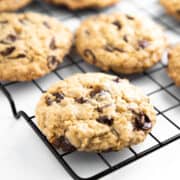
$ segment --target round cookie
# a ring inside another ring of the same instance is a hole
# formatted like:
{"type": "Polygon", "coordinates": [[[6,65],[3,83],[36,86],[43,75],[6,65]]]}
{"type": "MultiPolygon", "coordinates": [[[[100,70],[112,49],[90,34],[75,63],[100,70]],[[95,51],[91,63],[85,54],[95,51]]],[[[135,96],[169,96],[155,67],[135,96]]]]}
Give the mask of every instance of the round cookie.
{"type": "Polygon", "coordinates": [[[63,58],[68,52],[71,46],[72,42],[72,33],[66,28],[57,20],[53,18],[43,15],[35,13],[25,13],[21,14],[7,13],[1,13],[0,16],[0,74],[0,80],[9,81],[26,81],[35,79],[41,77],[55,69],[63,60],[63,58]]]}
{"type": "Polygon", "coordinates": [[[160,0],[160,3],[166,8],[167,12],[168,13],[173,16],[178,20],[180,20],[180,1],[178,0],[160,0]]]}
{"type": "Polygon", "coordinates": [[[46,0],[44,1],[48,2],[58,5],[64,5],[68,7],[70,9],[74,10],[78,9],[91,8],[104,8],[108,6],[112,5],[118,2],[119,0],[92,0],[65,0],[66,1],[62,0],[46,0]]]}
{"type": "Polygon", "coordinates": [[[169,59],[168,64],[168,72],[169,76],[173,79],[177,86],[180,86],[180,43],[178,44],[169,50],[168,59],[169,59]]]}
{"type": "Polygon", "coordinates": [[[93,151],[97,152],[108,151],[116,151],[128,146],[142,142],[151,130],[155,123],[156,116],[153,107],[149,102],[149,98],[142,93],[138,88],[130,84],[128,80],[121,79],[118,77],[101,73],[88,73],[86,74],[78,74],[59,82],[50,88],[41,98],[37,106],[36,112],[36,116],[39,127],[50,142],[57,148],[61,148],[65,151],[71,151],[75,150],[82,151],[93,151]]]}
{"type": "Polygon", "coordinates": [[[151,67],[159,61],[161,60],[161,57],[166,46],[166,39],[161,28],[150,20],[143,17],[126,15],[126,14],[117,13],[107,15],[103,14],[98,16],[94,16],[87,19],[82,23],[77,31],[76,36],[76,44],[77,50],[84,60],[99,67],[105,71],[112,70],[115,72],[128,74],[141,72],[151,67]]]}
{"type": "Polygon", "coordinates": [[[12,11],[17,10],[23,7],[31,2],[33,0],[0,0],[0,12],[7,11],[12,11]]]}

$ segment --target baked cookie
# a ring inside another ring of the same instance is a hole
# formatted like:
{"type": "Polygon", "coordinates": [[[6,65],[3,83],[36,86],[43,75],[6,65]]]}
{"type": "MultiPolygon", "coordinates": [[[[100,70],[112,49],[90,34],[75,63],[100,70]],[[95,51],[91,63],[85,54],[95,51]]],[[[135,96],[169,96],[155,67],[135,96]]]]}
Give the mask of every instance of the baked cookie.
{"type": "Polygon", "coordinates": [[[160,0],[160,3],[166,8],[167,12],[168,13],[173,16],[176,17],[177,20],[180,20],[180,0],[160,0]]]}
{"type": "Polygon", "coordinates": [[[63,60],[63,58],[68,52],[72,42],[72,33],[66,28],[57,20],[53,18],[43,15],[35,13],[13,14],[15,13],[1,13],[0,16],[0,74],[0,80],[11,81],[23,81],[32,80],[40,77],[50,72],[56,68],[63,60]]]}
{"type": "Polygon", "coordinates": [[[50,88],[41,98],[36,110],[36,116],[39,127],[47,138],[55,147],[60,148],[65,151],[70,151],[74,150],[83,151],[93,151],[97,152],[108,151],[116,151],[128,146],[142,142],[150,131],[155,123],[156,116],[153,107],[150,103],[148,97],[143,94],[138,88],[130,84],[128,80],[121,79],[118,77],[101,73],[89,73],[85,74],[78,74],[59,82],[50,88]]]}
{"type": "Polygon", "coordinates": [[[70,9],[74,10],[78,9],[91,8],[104,8],[108,6],[112,5],[118,2],[120,0],[102,0],[104,1],[100,0],[77,0],[79,1],[75,0],[46,0],[44,1],[48,2],[58,5],[64,5],[68,7],[70,9]]]}
{"type": "Polygon", "coordinates": [[[141,72],[157,63],[157,62],[161,60],[161,57],[166,46],[166,39],[161,28],[150,20],[143,17],[133,16],[128,15],[124,14],[117,13],[114,14],[94,16],[87,19],[82,23],[77,31],[76,36],[76,44],[77,50],[84,60],[99,67],[105,71],[112,70],[115,72],[128,74],[141,72]]]}
{"type": "Polygon", "coordinates": [[[177,86],[180,86],[180,43],[178,44],[169,50],[168,59],[169,59],[168,64],[168,72],[169,76],[173,79],[177,86]]]}
{"type": "Polygon", "coordinates": [[[33,0],[0,0],[0,12],[7,11],[12,11],[17,10],[23,7],[32,1],[33,0]]]}

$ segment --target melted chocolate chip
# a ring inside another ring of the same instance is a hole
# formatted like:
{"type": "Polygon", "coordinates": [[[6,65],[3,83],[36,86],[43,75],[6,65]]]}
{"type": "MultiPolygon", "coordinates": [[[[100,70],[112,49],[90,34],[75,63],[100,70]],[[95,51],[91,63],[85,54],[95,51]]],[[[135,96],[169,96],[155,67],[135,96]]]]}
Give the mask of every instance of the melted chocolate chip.
{"type": "Polygon", "coordinates": [[[106,124],[109,126],[111,126],[113,123],[113,118],[110,118],[106,116],[102,116],[100,117],[97,119],[96,119],[99,123],[106,124]]]}
{"type": "Polygon", "coordinates": [[[55,142],[54,140],[53,145],[57,148],[63,148],[61,149],[65,152],[71,152],[77,149],[69,142],[69,140],[64,136],[60,136],[59,138],[55,139],[55,142]]]}
{"type": "Polygon", "coordinates": [[[15,47],[13,45],[12,47],[8,47],[4,50],[0,52],[1,55],[3,56],[7,56],[11,54],[11,52],[12,54],[15,49],[15,47]]]}
{"type": "Polygon", "coordinates": [[[95,54],[91,51],[93,50],[87,49],[85,49],[83,53],[85,57],[90,58],[93,64],[95,64],[97,60],[95,54]]]}
{"type": "Polygon", "coordinates": [[[46,97],[45,101],[48,106],[50,106],[52,103],[53,102],[51,98],[50,97],[46,97]]]}
{"type": "Polygon", "coordinates": [[[56,92],[58,93],[54,93],[51,95],[55,96],[55,101],[58,103],[60,103],[63,98],[64,100],[64,94],[62,93],[60,93],[56,92]]]}
{"type": "Polygon", "coordinates": [[[136,129],[141,130],[146,130],[144,131],[151,129],[152,127],[152,123],[148,116],[143,113],[139,113],[139,115],[138,113],[135,119],[135,125],[136,129]]]}
{"type": "Polygon", "coordinates": [[[118,77],[117,77],[114,79],[112,80],[117,83],[121,82],[122,79],[118,77]]]}
{"type": "Polygon", "coordinates": [[[75,101],[81,104],[86,103],[88,100],[83,97],[79,97],[81,98],[75,98],[75,101]]]}
{"type": "Polygon", "coordinates": [[[25,58],[27,56],[24,54],[18,54],[18,55],[13,57],[9,57],[9,59],[18,59],[25,58]]]}
{"type": "Polygon", "coordinates": [[[127,19],[132,20],[134,20],[134,17],[130,16],[131,15],[126,15],[127,19]]]}
{"type": "Polygon", "coordinates": [[[17,40],[17,36],[12,34],[10,34],[5,38],[9,41],[14,42],[17,40]]]}
{"type": "Polygon", "coordinates": [[[59,64],[59,62],[55,56],[48,56],[47,59],[47,65],[49,69],[55,69],[59,64]]]}
{"type": "Polygon", "coordinates": [[[114,47],[110,45],[106,45],[104,48],[105,50],[111,52],[115,51],[124,52],[124,50],[123,49],[114,47]]]}
{"type": "Polygon", "coordinates": [[[124,35],[123,38],[124,41],[127,42],[128,42],[128,40],[127,35],[124,35]]]}
{"type": "Polygon", "coordinates": [[[142,40],[138,41],[139,48],[140,46],[143,50],[144,49],[148,46],[148,41],[144,40],[142,40]]]}
{"type": "Polygon", "coordinates": [[[115,21],[111,24],[115,25],[119,30],[120,28],[121,30],[122,26],[119,21],[115,21]]]}
{"type": "Polygon", "coordinates": [[[51,29],[51,26],[47,23],[49,22],[44,21],[43,24],[46,28],[51,29]]]}
{"type": "Polygon", "coordinates": [[[50,49],[55,50],[57,48],[56,45],[55,39],[54,36],[51,40],[51,41],[49,45],[50,49]]]}
{"type": "Polygon", "coordinates": [[[104,93],[104,89],[103,91],[101,88],[97,88],[93,90],[90,92],[90,97],[94,97],[96,94],[100,94],[104,93]]]}

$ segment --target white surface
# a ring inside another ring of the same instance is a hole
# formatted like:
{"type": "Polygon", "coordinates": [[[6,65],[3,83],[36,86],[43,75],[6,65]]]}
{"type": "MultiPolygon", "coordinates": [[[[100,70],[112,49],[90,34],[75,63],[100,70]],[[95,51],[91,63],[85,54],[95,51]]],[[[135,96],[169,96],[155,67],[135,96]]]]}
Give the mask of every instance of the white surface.
{"type": "MultiPolygon", "coordinates": [[[[1,171],[0,175],[0,179],[7,180],[12,180],[16,179],[21,180],[60,180],[71,180],[70,176],[66,172],[54,157],[28,125],[23,119],[16,121],[12,118],[8,103],[5,97],[4,97],[0,91],[0,118],[1,122],[0,131],[0,167],[1,171]]],[[[115,179],[128,180],[132,179],[137,180],[146,178],[146,180],[155,179],[162,179],[167,180],[172,179],[174,180],[179,179],[179,169],[180,155],[179,151],[180,147],[180,141],[177,141],[172,144],[162,149],[157,151],[150,155],[115,172],[102,179],[107,180],[115,179]]],[[[130,157],[134,155],[127,151],[121,151],[123,152],[116,153],[109,155],[104,153],[104,157],[113,165],[121,161],[125,156],[130,157]]],[[[86,167],[82,166],[82,162],[80,157],[76,156],[74,162],[72,157],[67,158],[74,163],[74,165],[77,169],[84,170],[82,174],[90,168],[89,172],[92,172],[92,170],[98,171],[105,167],[103,165],[99,167],[95,163],[93,169],[90,165],[88,168],[86,162],[86,167]],[[76,166],[79,162],[81,165],[77,167],[76,166]]],[[[149,147],[154,143],[150,137],[145,141],[144,145],[132,147],[138,152],[149,147]]],[[[94,161],[91,159],[95,158],[90,156],[86,158],[89,164],[94,161]]],[[[178,118],[174,116],[174,121],[178,118]]]]}

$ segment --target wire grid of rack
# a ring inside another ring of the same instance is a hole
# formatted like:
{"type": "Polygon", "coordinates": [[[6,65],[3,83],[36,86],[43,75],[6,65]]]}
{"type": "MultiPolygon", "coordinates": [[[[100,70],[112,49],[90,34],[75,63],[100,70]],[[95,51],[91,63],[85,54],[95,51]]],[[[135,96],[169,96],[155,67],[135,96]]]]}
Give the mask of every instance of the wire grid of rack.
{"type": "MultiPolygon", "coordinates": [[[[46,91],[51,84],[59,80],[76,73],[95,72],[102,71],[86,63],[76,54],[74,48],[73,48],[72,52],[66,57],[63,63],[54,71],[43,78],[26,83],[10,82],[0,82],[1,89],[8,99],[14,116],[17,119],[23,117],[41,139],[47,146],[57,159],[64,167],[73,179],[97,179],[106,175],[136,160],[145,156],[150,153],[159,149],[180,138],[180,91],[168,77],[166,71],[167,59],[164,57],[161,62],[152,68],[141,74],[130,76],[121,76],[130,79],[132,83],[141,87],[150,98],[154,105],[157,112],[157,123],[154,129],[143,143],[121,150],[123,151],[108,153],[92,153],[72,152],[64,153],[60,150],[56,150],[47,140],[38,128],[36,124],[34,113],[35,106],[41,94],[46,91]]],[[[62,21],[73,31],[80,24],[81,20],[90,15],[102,13],[106,13],[120,11],[127,13],[136,13],[149,16],[165,27],[166,32],[171,42],[176,44],[180,39],[180,25],[172,18],[166,15],[162,7],[158,4],[157,0],[152,0],[142,1],[139,4],[139,0],[123,0],[117,5],[104,10],[94,10],[78,11],[72,12],[64,8],[56,7],[48,5],[38,0],[35,1],[25,9],[20,11],[35,11],[48,14],[56,17],[62,21]]]]}

